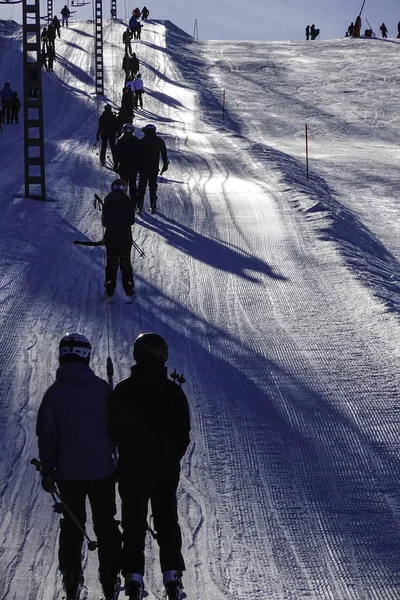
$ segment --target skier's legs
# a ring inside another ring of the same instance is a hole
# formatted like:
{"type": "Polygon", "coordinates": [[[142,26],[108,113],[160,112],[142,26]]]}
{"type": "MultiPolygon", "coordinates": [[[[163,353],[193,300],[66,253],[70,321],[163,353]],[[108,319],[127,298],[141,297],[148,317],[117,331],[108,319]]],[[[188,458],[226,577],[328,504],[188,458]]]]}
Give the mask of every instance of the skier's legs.
{"type": "Polygon", "coordinates": [[[107,260],[105,270],[106,285],[107,293],[110,295],[112,295],[115,289],[117,281],[117,275],[119,263],[119,244],[106,243],[107,260]]]}
{"type": "Polygon", "coordinates": [[[129,172],[128,182],[129,184],[129,191],[130,197],[134,204],[136,204],[137,194],[137,178],[138,170],[134,169],[129,172]]]}
{"type": "Polygon", "coordinates": [[[132,292],[134,286],[134,282],[133,271],[131,261],[131,254],[132,242],[121,244],[120,251],[120,267],[121,271],[123,287],[126,293],[132,292]]]}
{"type": "Polygon", "coordinates": [[[152,207],[155,207],[157,202],[157,192],[158,186],[157,182],[158,170],[157,171],[153,171],[149,174],[148,181],[149,187],[150,203],[152,207]]]}
{"type": "Polygon", "coordinates": [[[163,477],[158,481],[156,486],[152,489],[151,500],[151,504],[154,521],[154,526],[157,533],[157,540],[160,550],[160,564],[162,572],[177,569],[175,570],[185,571],[185,563],[181,552],[182,542],[181,531],[178,521],[177,500],[176,495],[179,479],[179,472],[166,477],[163,477]]]}
{"type": "Polygon", "coordinates": [[[115,133],[108,136],[108,140],[112,156],[113,165],[117,164],[116,163],[115,150],[115,133]]]}
{"type": "Polygon", "coordinates": [[[140,170],[139,173],[139,179],[137,195],[137,204],[139,208],[143,207],[145,193],[147,185],[149,179],[149,175],[148,171],[144,170],[140,170]]]}
{"type": "MultiPolygon", "coordinates": [[[[84,537],[83,533],[65,510],[60,525],[59,550],[59,567],[62,572],[72,572],[81,570],[81,554],[84,537]]],[[[79,523],[84,529],[86,521],[86,511],[85,507],[86,491],[83,482],[66,480],[57,480],[57,485],[62,499],[74,515],[79,523]]]]}
{"type": "Polygon", "coordinates": [[[147,515],[149,496],[148,485],[131,474],[126,476],[121,476],[119,484],[119,492],[121,499],[121,511],[122,521],[121,521],[123,532],[122,536],[123,542],[121,568],[122,574],[131,573],[136,573],[144,575],[144,556],[145,538],[147,530],[147,515]]]}
{"type": "Polygon", "coordinates": [[[103,163],[105,161],[106,155],[107,145],[108,139],[108,135],[103,133],[101,136],[101,144],[100,157],[100,161],[103,163]]]}
{"type": "Polygon", "coordinates": [[[98,552],[100,573],[109,570],[114,571],[116,575],[120,569],[121,535],[118,527],[118,523],[114,518],[116,514],[115,491],[115,482],[113,477],[101,479],[88,482],[88,495],[92,512],[94,530],[98,544],[98,552]]]}

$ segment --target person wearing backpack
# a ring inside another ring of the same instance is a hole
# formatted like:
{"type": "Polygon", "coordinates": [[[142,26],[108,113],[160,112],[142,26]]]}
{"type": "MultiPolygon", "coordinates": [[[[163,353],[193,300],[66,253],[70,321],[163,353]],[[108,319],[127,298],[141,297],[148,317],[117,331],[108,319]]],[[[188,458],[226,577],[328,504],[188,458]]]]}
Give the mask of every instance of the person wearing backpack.
{"type": "Polygon", "coordinates": [[[185,563],[182,554],[182,540],[177,507],[177,492],[180,476],[180,463],[190,443],[190,418],[187,398],[182,389],[176,382],[169,379],[166,364],[168,357],[168,346],[164,338],[155,333],[142,333],[136,338],[133,348],[133,357],[136,364],[131,369],[131,375],[117,385],[113,393],[110,410],[110,435],[118,450],[117,476],[119,481],[123,536],[121,571],[125,579],[125,594],[132,600],[142,599],[145,559],[144,554],[148,508],[150,502],[160,552],[159,556],[163,582],[169,599],[180,597],[182,587],[182,574],[185,569],[185,563]]]}

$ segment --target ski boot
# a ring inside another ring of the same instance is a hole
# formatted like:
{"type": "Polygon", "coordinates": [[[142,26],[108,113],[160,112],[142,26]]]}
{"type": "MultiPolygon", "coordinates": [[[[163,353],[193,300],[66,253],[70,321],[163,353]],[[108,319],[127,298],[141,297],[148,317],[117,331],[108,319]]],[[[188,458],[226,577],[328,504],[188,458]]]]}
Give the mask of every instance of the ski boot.
{"type": "Polygon", "coordinates": [[[157,208],[156,204],[151,204],[151,213],[154,214],[157,212],[157,208]]]}
{"type": "Polygon", "coordinates": [[[114,600],[117,598],[120,586],[120,579],[117,572],[112,570],[108,570],[100,573],[100,582],[103,590],[104,596],[104,600],[114,600]]]}
{"type": "Polygon", "coordinates": [[[182,595],[183,586],[181,578],[182,575],[180,571],[168,571],[163,573],[163,578],[164,584],[166,591],[168,600],[181,600],[183,596],[182,595]]]}
{"type": "Polygon", "coordinates": [[[133,282],[128,282],[125,286],[124,288],[126,296],[129,297],[135,296],[134,295],[135,291],[133,282]]]}
{"type": "Polygon", "coordinates": [[[109,298],[113,296],[114,290],[114,289],[112,285],[111,281],[106,281],[105,285],[106,291],[106,297],[109,298]]]}
{"type": "Polygon", "coordinates": [[[66,595],[66,600],[79,600],[80,594],[83,584],[84,579],[82,571],[78,570],[74,571],[66,571],[68,570],[62,572],[63,578],[63,585],[66,595]]]}
{"type": "Polygon", "coordinates": [[[131,600],[141,600],[142,598],[144,587],[143,582],[143,578],[140,574],[134,573],[127,573],[125,579],[125,595],[131,600]]]}

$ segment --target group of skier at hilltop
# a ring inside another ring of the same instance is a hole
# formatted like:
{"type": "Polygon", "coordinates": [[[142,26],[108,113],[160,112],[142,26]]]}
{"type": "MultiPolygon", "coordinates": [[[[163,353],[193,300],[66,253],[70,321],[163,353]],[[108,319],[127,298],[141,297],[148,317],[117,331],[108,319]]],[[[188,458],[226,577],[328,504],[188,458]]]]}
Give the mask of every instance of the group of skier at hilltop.
{"type": "MultiPolygon", "coordinates": [[[[184,378],[174,371],[169,380],[165,364],[168,357],[168,345],[164,338],[155,333],[143,333],[134,341],[133,356],[136,364],[131,368],[131,376],[119,383],[113,392],[106,382],[95,376],[89,365],[93,346],[82,333],[69,333],[61,339],[59,346],[59,367],[55,381],[45,394],[38,413],[37,428],[40,462],[35,465],[40,468],[44,490],[61,498],[62,515],[60,530],[58,559],[67,600],[79,600],[84,580],[81,555],[85,532],[86,515],[85,504],[88,497],[91,508],[99,562],[99,576],[105,600],[116,600],[120,589],[120,573],[124,578],[125,595],[131,600],[141,600],[144,594],[145,538],[148,530],[147,513],[150,501],[155,532],[151,530],[159,546],[162,581],[169,600],[182,600],[182,576],[185,566],[182,554],[182,539],[178,518],[176,494],[180,475],[180,463],[189,445],[190,419],[187,399],[181,388],[184,378]],[[116,520],[116,475],[121,503],[122,533],[116,520]],[[115,469],[115,449],[119,457],[115,469]]],[[[149,188],[151,209],[156,210],[157,177],[161,158],[164,172],[168,167],[166,144],[157,134],[154,124],[148,124],[142,128],[143,137],[136,137],[132,114],[122,125],[115,145],[119,120],[107,103],[98,123],[97,140],[101,141],[100,160],[106,166],[106,149],[109,142],[113,161],[111,168],[120,175],[111,183],[111,190],[102,203],[102,223],[105,229],[104,241],[107,253],[105,284],[107,297],[112,296],[116,287],[117,273],[120,267],[125,293],[129,296],[134,293],[134,282],[131,262],[132,232],[136,211],[141,211],[147,184],[149,188]]]]}
{"type": "MultiPolygon", "coordinates": [[[[345,37],[360,37],[361,21],[360,17],[358,17],[355,24],[351,22],[345,34],[345,37]]],[[[310,25],[307,25],[305,30],[306,36],[306,40],[314,40],[318,37],[320,33],[320,29],[317,29],[314,24],[310,25]]],[[[382,38],[387,38],[388,30],[384,22],[383,22],[379,29],[381,34],[382,38]]],[[[371,28],[364,30],[364,37],[371,37],[376,35],[371,28]]],[[[397,34],[397,38],[400,38],[400,21],[397,26],[398,33],[397,34]]]]}

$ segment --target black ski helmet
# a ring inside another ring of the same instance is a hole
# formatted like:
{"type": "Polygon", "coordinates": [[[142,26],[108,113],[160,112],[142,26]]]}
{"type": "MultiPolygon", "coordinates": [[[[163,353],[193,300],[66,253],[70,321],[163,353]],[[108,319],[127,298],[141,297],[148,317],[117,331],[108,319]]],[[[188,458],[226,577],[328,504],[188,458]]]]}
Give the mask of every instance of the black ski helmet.
{"type": "Polygon", "coordinates": [[[142,132],[146,134],[155,134],[156,132],[156,126],[153,124],[147,124],[142,128],[142,132]]]}
{"type": "Polygon", "coordinates": [[[163,337],[153,332],[147,332],[139,335],[136,339],[133,346],[133,355],[136,362],[140,362],[147,359],[161,360],[164,364],[168,358],[168,347],[167,343],[163,337]]]}

